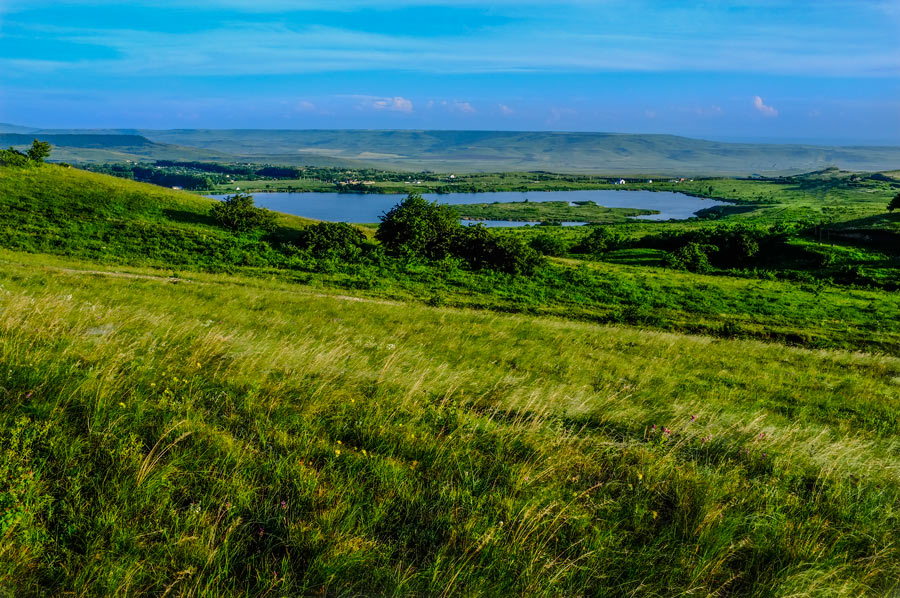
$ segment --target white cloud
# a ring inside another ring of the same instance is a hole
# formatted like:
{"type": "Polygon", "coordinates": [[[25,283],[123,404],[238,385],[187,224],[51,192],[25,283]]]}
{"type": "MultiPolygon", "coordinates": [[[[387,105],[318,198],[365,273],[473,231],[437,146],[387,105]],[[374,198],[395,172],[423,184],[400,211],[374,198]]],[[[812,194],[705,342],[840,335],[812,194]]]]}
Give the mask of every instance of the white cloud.
{"type": "Polygon", "coordinates": [[[315,111],[316,107],[312,102],[305,100],[298,102],[295,107],[296,111],[301,112],[311,112],[315,111]]]}
{"type": "Polygon", "coordinates": [[[454,109],[460,112],[468,114],[472,114],[478,111],[468,102],[455,101],[453,104],[454,109]]]}
{"type": "Polygon", "coordinates": [[[499,105],[498,103],[498,108],[501,114],[505,116],[509,116],[515,113],[515,111],[507,105],[500,103],[499,105]]]}
{"type": "Polygon", "coordinates": [[[762,114],[767,117],[777,117],[779,113],[777,109],[771,106],[766,105],[763,100],[760,96],[755,96],[753,102],[755,108],[762,114]]]}
{"type": "Polygon", "coordinates": [[[398,96],[393,97],[381,98],[368,98],[364,101],[364,105],[376,110],[385,110],[408,113],[412,112],[414,108],[411,100],[398,96]]]}

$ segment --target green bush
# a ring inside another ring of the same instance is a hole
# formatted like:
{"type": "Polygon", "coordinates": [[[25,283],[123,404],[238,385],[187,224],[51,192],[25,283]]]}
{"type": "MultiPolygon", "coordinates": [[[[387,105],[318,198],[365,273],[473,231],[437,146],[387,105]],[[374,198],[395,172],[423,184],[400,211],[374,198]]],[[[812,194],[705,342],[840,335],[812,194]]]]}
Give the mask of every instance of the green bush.
{"type": "Polygon", "coordinates": [[[244,232],[256,229],[271,230],[275,223],[275,214],[263,208],[256,207],[252,196],[247,194],[236,194],[216,204],[211,208],[210,215],[222,226],[236,232],[244,232]]]}
{"type": "Polygon", "coordinates": [[[900,210],[900,192],[888,203],[887,210],[892,213],[894,210],[900,210]]]}
{"type": "Polygon", "coordinates": [[[477,226],[460,227],[453,239],[451,250],[452,255],[461,259],[474,269],[491,269],[513,274],[532,274],[543,261],[539,254],[517,237],[496,235],[479,223],[477,226]]]}
{"type": "Polygon", "coordinates": [[[28,164],[29,160],[27,155],[11,147],[5,150],[0,150],[0,165],[15,167],[22,167],[28,164]]]}
{"type": "Polygon", "coordinates": [[[359,257],[365,242],[365,235],[358,229],[346,223],[336,222],[320,222],[299,231],[294,242],[298,247],[309,250],[313,254],[317,256],[331,256],[351,259],[359,257]]]}
{"type": "Polygon", "coordinates": [[[593,227],[592,231],[571,249],[574,253],[587,254],[600,254],[615,248],[622,243],[621,235],[611,233],[607,227],[593,227]]]}
{"type": "Polygon", "coordinates": [[[562,256],[568,253],[569,247],[568,243],[563,239],[555,235],[549,234],[541,234],[530,241],[529,246],[536,251],[544,255],[557,257],[562,256]]]}
{"type": "Polygon", "coordinates": [[[449,255],[451,242],[456,232],[460,228],[457,215],[448,206],[426,201],[420,194],[410,193],[408,197],[381,217],[381,223],[376,234],[376,238],[389,254],[410,257],[416,256],[431,259],[443,259],[449,255]]]}
{"type": "Polygon", "coordinates": [[[707,272],[713,268],[708,255],[719,250],[713,245],[690,242],[667,255],[666,264],[673,269],[684,270],[698,273],[707,272]]]}

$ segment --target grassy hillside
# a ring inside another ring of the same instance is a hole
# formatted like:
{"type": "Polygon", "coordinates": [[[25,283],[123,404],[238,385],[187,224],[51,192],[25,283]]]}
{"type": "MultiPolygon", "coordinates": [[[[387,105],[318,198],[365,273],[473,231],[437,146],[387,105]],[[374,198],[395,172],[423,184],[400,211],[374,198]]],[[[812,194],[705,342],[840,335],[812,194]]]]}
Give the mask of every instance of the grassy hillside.
{"type": "Polygon", "coordinates": [[[683,592],[809,596],[883,594],[897,583],[900,559],[894,538],[900,489],[896,464],[898,359],[837,352],[813,352],[741,341],[724,341],[565,322],[310,295],[293,285],[203,275],[190,283],[79,274],[6,254],[0,267],[3,408],[0,418],[0,498],[6,514],[0,522],[0,586],[16,595],[45,592],[201,595],[394,594],[670,595],[683,592]]]}
{"type": "MultiPolygon", "coordinates": [[[[552,315],[598,322],[636,324],[658,329],[772,340],[819,348],[830,347],[900,351],[900,329],[892,325],[893,314],[900,312],[900,295],[885,290],[831,286],[801,272],[800,282],[757,277],[704,276],[662,268],[595,262],[553,263],[530,276],[515,276],[489,270],[473,271],[452,261],[435,264],[390,258],[373,245],[358,261],[313,255],[290,245],[297,230],[309,221],[282,214],[275,232],[235,235],[217,226],[207,214],[213,200],[125,180],[47,164],[39,168],[0,169],[0,246],[20,250],[86,258],[104,263],[147,266],[179,271],[241,271],[254,276],[290,280],[316,286],[362,291],[371,296],[502,311],[552,315]]],[[[798,260],[819,259],[828,249],[802,247],[790,254],[798,260]]],[[[896,278],[896,268],[882,274],[896,278]]]]}
{"type": "Polygon", "coordinates": [[[556,261],[529,277],[463,269],[451,260],[437,263],[391,258],[373,246],[356,261],[311,254],[283,243],[308,223],[282,214],[273,234],[226,232],[208,218],[210,199],[53,165],[0,171],[0,595],[326,596],[395,595],[669,596],[673,595],[822,596],[887,595],[899,586],[900,471],[895,457],[900,446],[900,297],[896,292],[820,283],[701,274],[611,263],[556,261]]]}
{"type": "MultiPolygon", "coordinates": [[[[185,193],[55,165],[44,165],[20,169],[0,168],[0,246],[22,250],[83,256],[107,262],[180,266],[221,267],[229,263],[240,264],[266,248],[260,247],[258,238],[237,239],[216,225],[208,215],[212,200],[185,193]]],[[[279,215],[278,229],[288,232],[311,222],[294,216],[279,215]]]]}

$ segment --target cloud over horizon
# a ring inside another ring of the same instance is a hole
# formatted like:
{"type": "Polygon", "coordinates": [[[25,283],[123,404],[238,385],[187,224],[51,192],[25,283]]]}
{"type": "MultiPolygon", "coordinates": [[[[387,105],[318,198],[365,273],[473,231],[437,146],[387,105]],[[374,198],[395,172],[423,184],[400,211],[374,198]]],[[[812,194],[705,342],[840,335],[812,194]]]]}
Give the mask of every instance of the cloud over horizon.
{"type": "Polygon", "coordinates": [[[753,103],[756,110],[765,116],[770,117],[777,117],[779,113],[778,110],[771,106],[766,105],[761,97],[757,95],[753,98],[753,103]]]}

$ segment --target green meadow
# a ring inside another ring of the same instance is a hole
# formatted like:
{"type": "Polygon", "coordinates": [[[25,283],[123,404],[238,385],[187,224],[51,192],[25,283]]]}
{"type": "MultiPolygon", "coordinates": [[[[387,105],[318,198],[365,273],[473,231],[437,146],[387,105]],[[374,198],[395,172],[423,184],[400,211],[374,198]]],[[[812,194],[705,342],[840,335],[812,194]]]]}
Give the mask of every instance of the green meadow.
{"type": "Polygon", "coordinates": [[[456,258],[430,260],[388,253],[365,227],[352,259],[303,245],[312,222],[280,214],[268,230],[228,231],[210,215],[211,199],[58,166],[0,167],[0,594],[18,596],[364,596],[623,596],[888,596],[900,581],[900,467],[900,334],[894,239],[898,216],[885,213],[893,183],[819,173],[818,183],[715,180],[703,192],[755,210],[721,214],[711,221],[615,224],[604,249],[579,254],[593,232],[537,227],[501,233],[528,244],[545,234],[566,244],[527,275],[473,267],[456,258]],[[702,273],[672,265],[697,230],[722,246],[702,273]],[[730,248],[720,223],[742,224],[739,240],[780,243],[739,266],[721,261],[730,248]]]}

